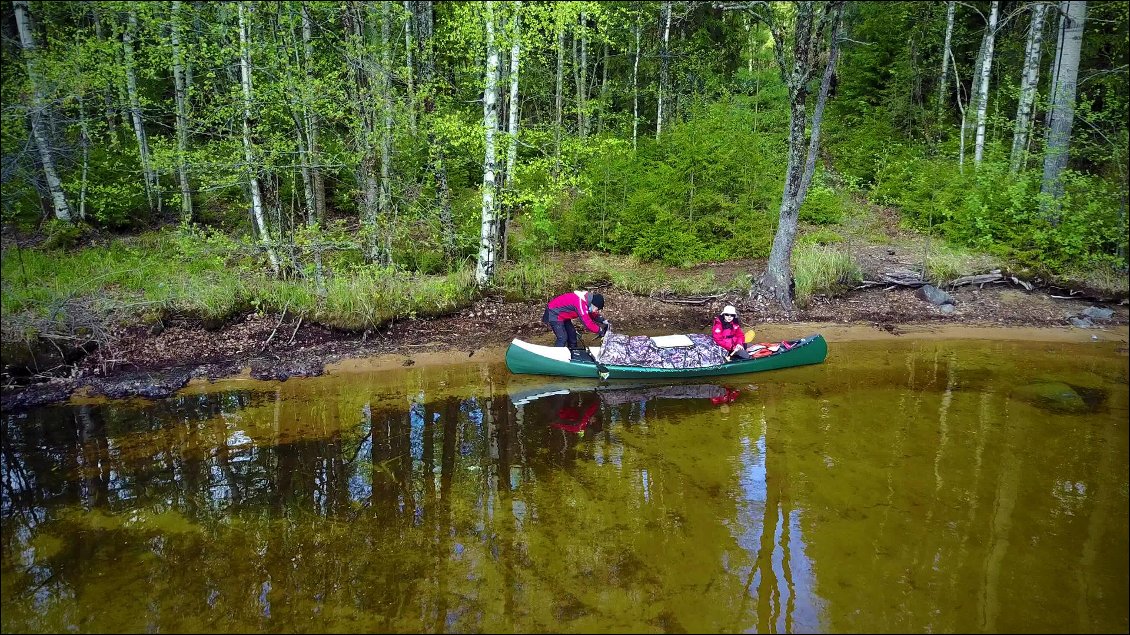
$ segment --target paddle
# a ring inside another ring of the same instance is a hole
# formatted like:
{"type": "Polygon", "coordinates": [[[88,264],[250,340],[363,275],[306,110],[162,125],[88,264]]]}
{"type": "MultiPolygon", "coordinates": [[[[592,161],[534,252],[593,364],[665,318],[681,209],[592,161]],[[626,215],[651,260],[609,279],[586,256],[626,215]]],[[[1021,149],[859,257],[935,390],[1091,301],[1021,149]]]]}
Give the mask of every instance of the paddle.
{"type": "MultiPolygon", "coordinates": [[[[598,373],[599,380],[607,380],[610,374],[608,369],[604,364],[599,361],[598,356],[592,356],[591,351],[588,351],[588,347],[585,343],[583,334],[578,331],[578,342],[582,349],[589,353],[595,363],[598,373]]],[[[601,352],[603,351],[603,344],[607,335],[609,328],[601,338],[602,339],[601,352]]]]}

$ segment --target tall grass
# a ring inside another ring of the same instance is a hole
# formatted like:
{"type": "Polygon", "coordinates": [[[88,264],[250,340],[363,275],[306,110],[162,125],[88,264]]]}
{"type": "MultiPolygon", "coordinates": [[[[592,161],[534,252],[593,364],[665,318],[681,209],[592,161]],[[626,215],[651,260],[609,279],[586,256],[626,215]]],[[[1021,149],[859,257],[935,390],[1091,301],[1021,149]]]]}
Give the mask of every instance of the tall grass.
{"type": "Polygon", "coordinates": [[[839,248],[810,244],[800,244],[793,250],[792,259],[796,289],[796,303],[802,307],[808,306],[813,296],[820,293],[835,294],[846,289],[862,280],[862,272],[849,253],[839,248]]]}
{"type": "Polygon", "coordinates": [[[323,294],[318,292],[313,281],[301,278],[281,280],[271,276],[248,245],[216,234],[205,235],[189,230],[166,230],[160,232],[115,240],[108,245],[67,251],[5,248],[0,265],[3,282],[0,303],[6,337],[33,324],[42,330],[66,314],[69,306],[98,307],[99,319],[151,319],[176,314],[212,321],[228,319],[246,311],[289,311],[331,326],[349,329],[371,328],[398,317],[440,315],[470,304],[478,292],[470,267],[448,275],[422,275],[362,265],[327,277],[323,294]]]}

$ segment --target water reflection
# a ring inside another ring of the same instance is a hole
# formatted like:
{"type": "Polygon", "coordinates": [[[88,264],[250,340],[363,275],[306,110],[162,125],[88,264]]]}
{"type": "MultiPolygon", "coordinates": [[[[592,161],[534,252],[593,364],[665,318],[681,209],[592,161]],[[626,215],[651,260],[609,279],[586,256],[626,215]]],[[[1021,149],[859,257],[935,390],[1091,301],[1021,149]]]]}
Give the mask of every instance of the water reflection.
{"type": "Polygon", "coordinates": [[[3,628],[4,632],[124,631],[512,631],[533,632],[672,631],[770,632],[1127,630],[1127,367],[1125,355],[1066,355],[1060,350],[931,343],[886,350],[840,347],[831,364],[751,377],[758,383],[633,385],[512,377],[490,365],[317,379],[182,395],[158,402],[115,402],[46,408],[3,416],[3,628]]]}

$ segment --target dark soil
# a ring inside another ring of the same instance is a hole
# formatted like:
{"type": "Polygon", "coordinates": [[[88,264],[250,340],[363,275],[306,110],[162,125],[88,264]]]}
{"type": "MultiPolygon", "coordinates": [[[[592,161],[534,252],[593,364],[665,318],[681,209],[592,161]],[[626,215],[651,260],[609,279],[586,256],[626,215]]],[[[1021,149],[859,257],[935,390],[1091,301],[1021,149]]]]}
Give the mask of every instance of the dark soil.
{"type": "MultiPolygon", "coordinates": [[[[23,384],[6,369],[3,408],[31,407],[62,400],[78,389],[111,397],[138,396],[156,398],[170,395],[194,377],[218,378],[238,374],[248,367],[255,378],[284,380],[292,376],[319,376],[327,363],[346,358],[393,354],[413,355],[425,351],[465,351],[469,356],[481,348],[501,345],[516,337],[547,344],[553,342],[549,330],[540,323],[543,302],[508,303],[497,297],[487,297],[457,314],[431,319],[408,319],[366,332],[339,331],[289,315],[250,314],[217,328],[207,328],[196,320],[172,319],[154,326],[125,326],[112,333],[104,345],[54,377],[23,384]]],[[[920,298],[915,288],[898,286],[858,289],[836,297],[817,297],[809,306],[789,315],[769,299],[739,294],[705,297],[643,297],[608,288],[601,289],[606,299],[605,317],[613,321],[616,333],[656,334],[705,331],[724,305],[737,306],[745,324],[762,331],[768,324],[825,323],[868,325],[896,334],[901,326],[928,323],[1014,327],[1067,327],[1091,305],[1113,309],[1112,318],[1094,323],[1098,326],[1130,324],[1126,299],[1105,299],[1066,289],[1027,289],[1009,281],[982,285],[967,285],[948,290],[955,299],[950,314],[920,298]]],[[[866,279],[877,279],[882,268],[901,267],[896,250],[875,246],[872,253],[859,253],[866,279]]],[[[758,271],[762,263],[734,262],[700,267],[713,269],[717,280],[731,279],[739,272],[758,271]]]]}

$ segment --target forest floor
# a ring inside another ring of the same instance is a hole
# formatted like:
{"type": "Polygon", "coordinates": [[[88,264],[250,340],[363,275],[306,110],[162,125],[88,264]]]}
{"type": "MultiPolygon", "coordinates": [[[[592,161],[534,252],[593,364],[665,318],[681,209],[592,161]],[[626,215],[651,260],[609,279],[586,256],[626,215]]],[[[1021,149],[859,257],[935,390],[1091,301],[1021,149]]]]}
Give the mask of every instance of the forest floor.
{"type": "MultiPolygon", "coordinates": [[[[9,380],[2,393],[3,407],[27,407],[64,400],[77,391],[110,396],[165,397],[195,378],[214,379],[248,373],[254,378],[284,380],[289,377],[320,375],[327,364],[349,359],[393,355],[406,367],[419,355],[440,353],[464,360],[483,349],[500,348],[514,337],[551,345],[552,333],[540,321],[544,302],[507,302],[500,297],[488,296],[452,315],[426,319],[405,319],[379,329],[359,333],[332,329],[291,315],[251,313],[211,330],[193,319],[167,319],[156,326],[122,325],[112,332],[103,347],[75,363],[67,376],[21,385],[9,380]]],[[[644,334],[707,332],[715,315],[728,303],[737,307],[747,329],[755,329],[759,341],[806,335],[810,329],[842,325],[871,328],[895,335],[915,327],[984,326],[1008,329],[1031,327],[1077,329],[1070,321],[1092,306],[1113,310],[1111,318],[1096,321],[1094,329],[1115,327],[1116,337],[1125,332],[1130,318],[1126,297],[1104,297],[1098,292],[1057,287],[1026,288],[1005,278],[995,283],[946,288],[955,300],[950,313],[922,299],[915,288],[895,285],[860,288],[832,297],[817,296],[807,307],[788,314],[771,300],[740,293],[699,297],[639,296],[610,287],[600,289],[606,299],[605,316],[614,323],[615,333],[644,334]]],[[[861,242],[849,250],[868,280],[879,280],[883,271],[911,269],[922,259],[920,242],[896,239],[884,242],[861,242]]],[[[671,275],[695,275],[709,269],[718,281],[764,270],[765,261],[735,261],[670,271],[671,275]]],[[[889,233],[898,234],[897,226],[888,226],[889,233]]]]}

